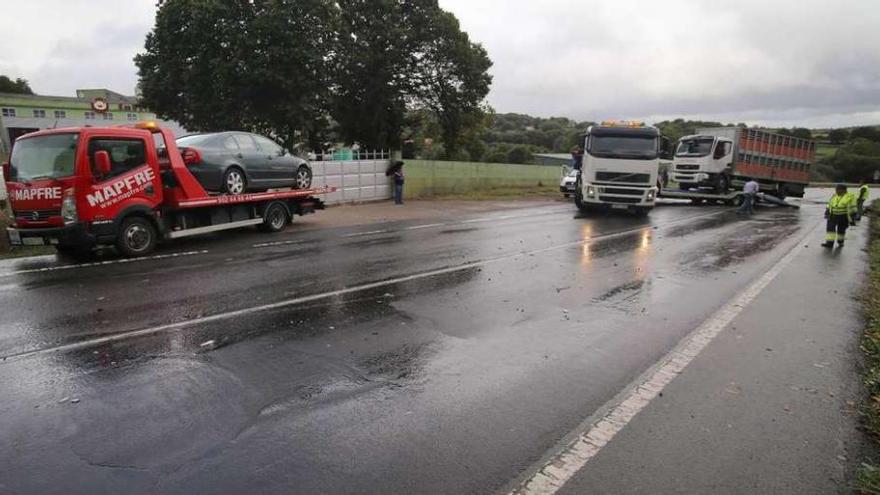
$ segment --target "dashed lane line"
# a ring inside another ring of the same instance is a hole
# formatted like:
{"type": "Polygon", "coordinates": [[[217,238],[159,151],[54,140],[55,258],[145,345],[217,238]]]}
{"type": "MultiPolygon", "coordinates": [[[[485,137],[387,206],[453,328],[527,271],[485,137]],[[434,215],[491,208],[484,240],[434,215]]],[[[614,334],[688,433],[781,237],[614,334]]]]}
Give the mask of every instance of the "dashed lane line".
{"type": "Polygon", "coordinates": [[[509,495],[553,495],[595,456],[642,410],[678,375],[773,281],[802,251],[803,240],[812,234],[820,223],[816,222],[774,266],[699,326],[662,359],[602,409],[598,420],[589,422],[571,434],[566,438],[574,438],[544,461],[533,474],[511,491],[509,495]]]}
{"type": "Polygon", "coordinates": [[[207,254],[209,250],[200,250],[196,251],[191,251],[165,254],[136,258],[124,258],[95,262],[68,265],[52,266],[40,268],[20,270],[0,273],[0,277],[5,277],[22,274],[49,272],[84,268],[119,264],[140,263],[140,262],[192,256],[207,254]]]}
{"type": "Polygon", "coordinates": [[[724,213],[724,211],[711,212],[672,220],[659,225],[647,225],[594,236],[535,250],[523,251],[493,258],[418,273],[311,295],[292,298],[273,303],[259,305],[173,323],[119,333],[73,343],[54,346],[4,356],[0,356],[1,364],[30,357],[66,351],[72,351],[146,335],[180,330],[197,325],[238,318],[256,313],[284,308],[310,302],[393,285],[405,282],[467,270],[520,257],[583,245],[597,240],[614,238],[631,234],[636,232],[649,231],[661,226],[667,226],[724,213]]]}

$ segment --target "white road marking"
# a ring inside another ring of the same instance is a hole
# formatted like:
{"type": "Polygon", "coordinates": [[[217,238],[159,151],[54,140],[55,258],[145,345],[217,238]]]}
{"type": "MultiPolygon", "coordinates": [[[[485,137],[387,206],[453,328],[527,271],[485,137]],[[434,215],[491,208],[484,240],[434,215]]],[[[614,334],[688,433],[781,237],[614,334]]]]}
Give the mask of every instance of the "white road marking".
{"type": "Polygon", "coordinates": [[[199,251],[192,251],[166,254],[137,258],[124,258],[95,262],[67,265],[53,266],[35,269],[31,269],[0,273],[0,277],[5,277],[22,274],[48,272],[83,268],[119,264],[133,263],[198,255],[207,254],[209,250],[201,250],[199,251]]]}
{"type": "MultiPolygon", "coordinates": [[[[376,282],[368,283],[327,292],[292,298],[273,303],[254,306],[203,317],[136,330],[128,331],[73,343],[38,349],[0,357],[3,363],[34,356],[81,349],[141,336],[179,330],[196,325],[232,319],[256,313],[278,309],[310,302],[402,283],[470,269],[525,256],[582,245],[598,240],[618,237],[642,231],[650,231],[660,225],[647,225],[606,234],[601,234],[578,240],[530,251],[524,251],[487,259],[376,282]]],[[[711,213],[685,217],[667,222],[661,225],[665,226],[724,213],[715,211],[711,213]]]]}
{"type": "Polygon", "coordinates": [[[803,240],[814,233],[817,223],[769,270],[705,321],[684,339],[658,363],[625,389],[620,395],[599,411],[605,411],[598,419],[575,432],[575,438],[541,465],[537,472],[511,491],[511,495],[549,495],[555,493],[594,457],[644,408],[714,340],[803,250],[803,240]]]}
{"type": "Polygon", "coordinates": [[[341,237],[347,238],[354,237],[379,234],[385,233],[389,233],[391,231],[387,230],[375,230],[373,231],[361,232],[342,235],[341,237]]]}
{"type": "Polygon", "coordinates": [[[416,230],[428,228],[444,226],[449,225],[445,223],[432,223],[434,224],[429,224],[413,226],[405,228],[404,230],[416,230]]]}
{"type": "Polygon", "coordinates": [[[287,241],[279,241],[264,243],[256,244],[252,245],[252,248],[260,248],[280,246],[301,244],[306,241],[300,240],[289,240],[287,241]]]}

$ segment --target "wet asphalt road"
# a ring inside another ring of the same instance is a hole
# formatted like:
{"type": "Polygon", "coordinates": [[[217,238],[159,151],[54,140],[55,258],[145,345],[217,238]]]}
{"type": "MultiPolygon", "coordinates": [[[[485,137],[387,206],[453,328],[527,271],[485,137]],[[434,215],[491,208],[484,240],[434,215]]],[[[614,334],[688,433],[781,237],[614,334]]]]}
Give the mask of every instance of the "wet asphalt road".
{"type": "MultiPolygon", "coordinates": [[[[74,265],[48,257],[0,263],[0,302],[5,313],[0,328],[0,493],[488,493],[506,489],[563,437],[812,231],[821,219],[822,207],[808,202],[800,209],[767,208],[745,221],[724,207],[679,205],[659,206],[647,219],[623,215],[576,216],[574,207],[563,203],[426,222],[412,221],[301,231],[294,227],[273,237],[246,230],[169,245],[154,259],[74,265]]],[[[810,191],[808,199],[825,198],[825,192],[810,191]]]]}

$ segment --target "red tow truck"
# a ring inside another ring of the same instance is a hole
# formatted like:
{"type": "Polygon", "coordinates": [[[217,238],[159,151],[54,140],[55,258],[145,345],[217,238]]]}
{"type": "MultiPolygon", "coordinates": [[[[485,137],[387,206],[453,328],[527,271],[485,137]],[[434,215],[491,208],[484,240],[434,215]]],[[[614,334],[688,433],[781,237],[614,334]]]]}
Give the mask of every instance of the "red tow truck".
{"type": "Polygon", "coordinates": [[[180,151],[170,130],[159,127],[155,122],[142,122],[131,126],[109,127],[80,127],[40,131],[23,136],[16,141],[9,163],[2,164],[15,224],[6,230],[13,245],[54,245],[61,252],[84,253],[99,245],[114,245],[124,256],[142,256],[152,251],[159,241],[248,226],[258,226],[269,232],[281,231],[293,216],[312,213],[325,205],[315,195],[332,192],[334,188],[287,190],[228,195],[209,194],[187,169],[187,163],[199,159],[187,150],[180,151]]]}

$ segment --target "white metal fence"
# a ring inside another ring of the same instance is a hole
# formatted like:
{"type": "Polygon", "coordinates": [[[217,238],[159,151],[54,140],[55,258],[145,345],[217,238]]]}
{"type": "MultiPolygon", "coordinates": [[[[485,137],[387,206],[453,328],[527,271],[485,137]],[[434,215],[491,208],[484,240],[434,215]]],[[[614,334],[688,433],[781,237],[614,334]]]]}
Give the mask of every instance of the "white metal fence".
{"type": "Polygon", "coordinates": [[[386,159],[323,161],[312,161],[311,165],[313,173],[313,187],[331,186],[337,188],[335,192],[321,195],[326,204],[330,204],[382,200],[390,198],[392,193],[391,180],[385,174],[390,161],[386,159]]]}

